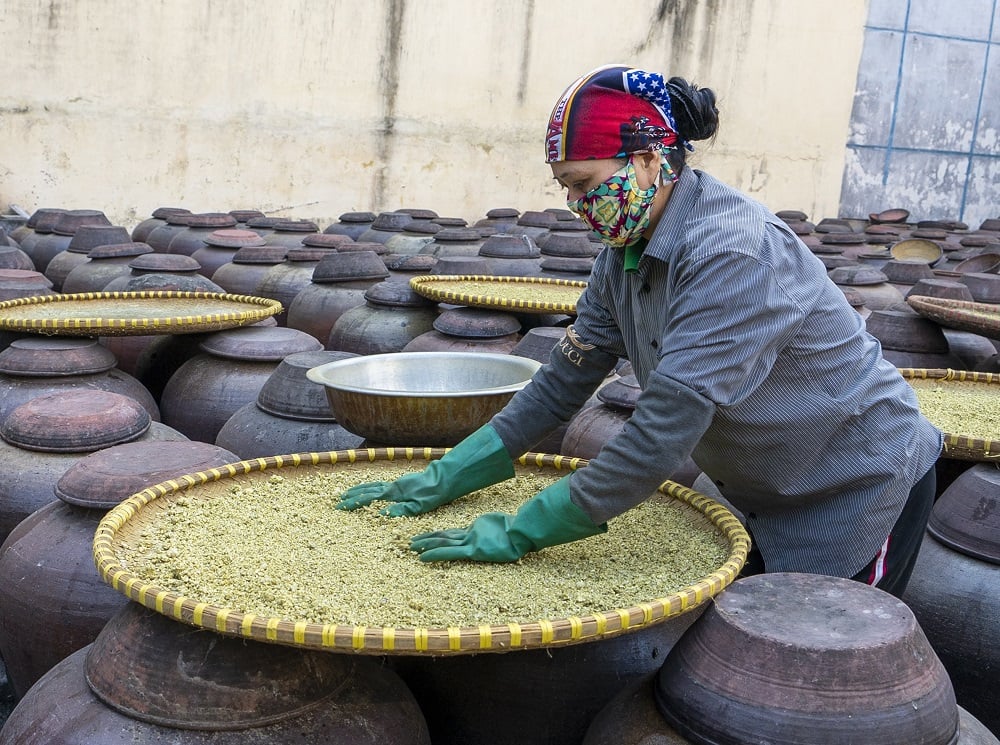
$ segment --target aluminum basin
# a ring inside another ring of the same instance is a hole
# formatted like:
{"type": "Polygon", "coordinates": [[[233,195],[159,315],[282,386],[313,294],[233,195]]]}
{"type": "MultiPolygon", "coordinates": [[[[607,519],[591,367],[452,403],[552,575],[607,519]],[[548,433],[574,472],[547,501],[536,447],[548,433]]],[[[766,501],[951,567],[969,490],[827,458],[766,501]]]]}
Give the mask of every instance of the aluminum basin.
{"type": "Polygon", "coordinates": [[[345,429],[365,438],[373,445],[451,447],[483,425],[508,402],[513,395],[527,384],[542,363],[516,355],[458,352],[402,352],[361,356],[332,362],[310,369],[307,373],[308,380],[324,385],[334,417],[345,429]]]}

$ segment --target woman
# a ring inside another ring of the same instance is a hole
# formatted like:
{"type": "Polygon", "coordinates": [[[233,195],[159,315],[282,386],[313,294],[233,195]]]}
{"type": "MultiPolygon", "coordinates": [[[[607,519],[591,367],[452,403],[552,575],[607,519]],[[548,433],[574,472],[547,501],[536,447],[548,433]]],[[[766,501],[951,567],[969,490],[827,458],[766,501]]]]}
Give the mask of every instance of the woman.
{"type": "Polygon", "coordinates": [[[763,206],[706,174],[684,165],[689,142],[714,137],[719,119],[713,92],[681,80],[623,66],[605,66],[576,79],[556,102],[547,127],[546,155],[556,181],[567,191],[567,205],[601,235],[606,246],[597,258],[573,324],[529,385],[487,424],[420,473],[349,489],[338,506],[349,510],[377,499],[389,501],[388,515],[416,514],[513,475],[512,460],[573,416],[622,357],[629,359],[643,390],[628,424],[589,463],[531,498],[514,515],[486,513],[466,528],[417,535],[410,544],[423,560],[515,561],[527,552],[605,532],[607,521],[647,498],[690,456],[744,517],[754,545],[744,573],[792,571],[851,577],[901,595],[913,566],[935,494],[934,468],[943,437],[920,413],[915,396],[827,274],[824,267],[784,223],[763,206]]]}

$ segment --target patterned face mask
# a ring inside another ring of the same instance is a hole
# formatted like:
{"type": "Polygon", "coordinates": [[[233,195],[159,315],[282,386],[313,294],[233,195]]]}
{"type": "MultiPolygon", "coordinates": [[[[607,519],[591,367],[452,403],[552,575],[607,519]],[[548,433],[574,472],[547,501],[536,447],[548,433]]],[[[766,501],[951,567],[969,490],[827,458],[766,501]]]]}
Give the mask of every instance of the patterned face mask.
{"type": "MultiPolygon", "coordinates": [[[[578,199],[567,203],[568,208],[582,218],[602,239],[604,243],[615,248],[624,248],[632,245],[640,240],[650,221],[649,209],[657,191],[656,183],[647,189],[640,189],[631,155],[624,167],[616,172],[604,182],[578,199]]],[[[661,166],[661,177],[664,182],[677,180],[674,173],[664,157],[661,166]]]]}

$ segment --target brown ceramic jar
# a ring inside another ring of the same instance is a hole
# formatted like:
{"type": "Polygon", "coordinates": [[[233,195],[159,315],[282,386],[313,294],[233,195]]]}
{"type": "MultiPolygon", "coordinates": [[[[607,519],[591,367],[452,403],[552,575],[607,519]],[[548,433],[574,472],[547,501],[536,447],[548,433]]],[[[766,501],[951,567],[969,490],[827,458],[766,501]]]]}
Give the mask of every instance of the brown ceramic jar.
{"type": "Polygon", "coordinates": [[[248,246],[238,249],[233,255],[230,262],[222,265],[211,276],[212,281],[222,287],[229,293],[239,295],[252,295],[257,285],[266,273],[274,266],[283,262],[287,251],[285,246],[248,246]]]}
{"type": "Polygon", "coordinates": [[[222,266],[231,262],[236,252],[244,246],[260,246],[265,245],[265,239],[253,231],[244,229],[229,228],[213,231],[203,238],[203,245],[191,254],[191,258],[197,261],[200,267],[198,271],[205,277],[211,279],[214,273],[222,266]]]}
{"type": "Polygon", "coordinates": [[[408,343],[421,334],[431,330],[438,313],[436,303],[417,294],[407,284],[396,281],[387,280],[373,285],[365,292],[365,304],[348,310],[341,315],[333,326],[325,347],[330,350],[367,354],[401,351],[408,343]]]}
{"type": "Polygon", "coordinates": [[[63,282],[63,293],[101,292],[108,283],[118,277],[128,275],[131,270],[129,264],[135,257],[154,252],[147,243],[130,243],[96,246],[87,255],[87,261],[79,264],[72,268],[63,282]]]}
{"type": "Polygon", "coordinates": [[[515,315],[500,311],[468,307],[456,307],[443,310],[434,320],[432,330],[418,336],[406,344],[402,351],[430,351],[483,352],[509,354],[520,340],[520,323],[515,315]]]}
{"type": "Polygon", "coordinates": [[[45,275],[51,281],[55,291],[62,291],[63,283],[69,272],[78,265],[86,262],[90,251],[99,246],[130,243],[131,239],[129,233],[124,227],[109,225],[83,225],[76,230],[66,249],[53,257],[46,266],[45,275]]]}
{"type": "MultiPolygon", "coordinates": [[[[164,252],[192,255],[205,245],[204,239],[216,230],[232,228],[236,226],[236,219],[227,213],[197,213],[186,216],[186,224],[184,228],[171,238],[164,252]]],[[[150,235],[156,235],[155,231],[150,235]]]]}
{"type": "Polygon", "coordinates": [[[339,216],[338,221],[327,226],[323,232],[327,234],[339,234],[348,236],[353,240],[358,240],[363,233],[368,230],[371,225],[377,216],[372,212],[362,211],[344,213],[339,216]]]}
{"type": "Polygon", "coordinates": [[[51,259],[58,254],[67,249],[77,229],[84,225],[110,225],[108,218],[100,210],[68,210],[59,215],[52,228],[51,232],[43,236],[35,245],[30,255],[37,271],[44,273],[51,259]]]}
{"type": "Polygon", "coordinates": [[[313,271],[322,259],[336,252],[336,249],[307,247],[301,245],[297,248],[289,248],[283,262],[272,267],[261,278],[254,290],[253,295],[279,301],[284,309],[274,317],[279,326],[287,325],[287,316],[288,310],[298,293],[311,283],[313,271]]]}
{"type": "Polygon", "coordinates": [[[153,210],[149,217],[139,222],[132,230],[130,236],[131,240],[137,242],[148,242],[147,238],[152,231],[158,227],[166,224],[166,217],[172,214],[191,214],[190,210],[185,208],[173,207],[159,207],[153,210]]]}

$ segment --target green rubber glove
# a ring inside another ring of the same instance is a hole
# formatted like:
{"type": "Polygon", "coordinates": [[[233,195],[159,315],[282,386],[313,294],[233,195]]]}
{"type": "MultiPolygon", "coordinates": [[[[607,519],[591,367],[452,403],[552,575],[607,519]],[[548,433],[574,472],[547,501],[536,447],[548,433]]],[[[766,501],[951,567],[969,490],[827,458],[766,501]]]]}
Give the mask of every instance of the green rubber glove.
{"type": "Polygon", "coordinates": [[[392,482],[369,482],[352,487],[345,491],[337,505],[337,509],[352,510],[378,500],[394,502],[381,513],[395,517],[422,514],[474,491],[510,478],[515,475],[512,459],[495,430],[488,423],[475,431],[440,458],[433,461],[421,472],[405,475],[392,482]]]}
{"type": "Polygon", "coordinates": [[[581,539],[607,531],[607,524],[595,525],[585,513],[570,500],[570,476],[568,475],[543,490],[522,505],[515,515],[497,512],[481,515],[468,528],[443,530],[416,535],[411,540],[411,549],[419,554],[421,562],[467,560],[490,562],[514,562],[530,551],[581,539]]]}

